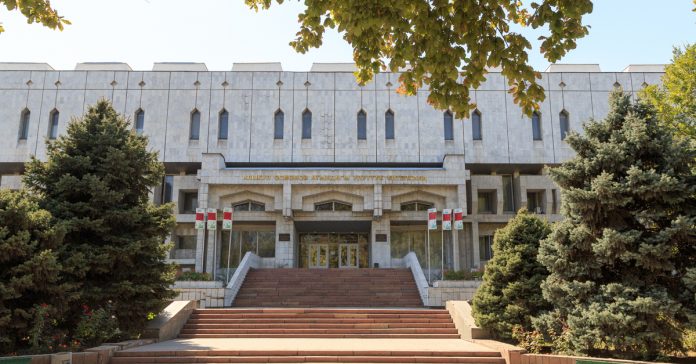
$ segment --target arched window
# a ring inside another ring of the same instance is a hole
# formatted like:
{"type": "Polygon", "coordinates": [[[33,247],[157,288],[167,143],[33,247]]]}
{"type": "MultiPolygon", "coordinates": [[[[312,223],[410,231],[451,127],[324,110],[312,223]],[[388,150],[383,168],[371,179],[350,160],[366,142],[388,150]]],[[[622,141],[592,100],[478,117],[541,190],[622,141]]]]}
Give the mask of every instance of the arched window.
{"type": "Polygon", "coordinates": [[[199,140],[200,134],[200,116],[201,118],[200,112],[196,109],[194,109],[191,114],[190,127],[190,140],[199,140]]]}
{"type": "Polygon", "coordinates": [[[532,115],[532,124],[533,140],[542,140],[541,125],[541,116],[539,112],[535,111],[534,111],[532,115]]]}
{"type": "Polygon", "coordinates": [[[283,111],[279,109],[275,112],[274,117],[274,139],[283,139],[284,135],[284,115],[283,111]]]}
{"type": "Polygon", "coordinates": [[[142,135],[144,130],[144,122],[145,114],[143,110],[139,108],[136,112],[135,117],[135,130],[138,135],[142,135]]]}
{"type": "Polygon", "coordinates": [[[310,110],[309,109],[305,109],[302,114],[302,139],[311,139],[312,129],[312,114],[310,110]]]}
{"type": "Polygon", "coordinates": [[[223,108],[220,112],[219,114],[218,127],[218,139],[221,140],[227,140],[228,138],[228,130],[229,118],[229,114],[227,110],[223,108]]]}
{"type": "Polygon", "coordinates": [[[235,204],[232,206],[234,211],[237,212],[260,211],[265,211],[265,204],[259,202],[253,201],[246,201],[244,202],[235,204]]]}
{"type": "Polygon", "coordinates": [[[52,140],[57,138],[58,134],[59,116],[59,112],[57,109],[53,109],[49,115],[49,126],[48,137],[52,140]]]}
{"type": "Polygon", "coordinates": [[[315,211],[352,211],[352,205],[347,203],[336,201],[328,201],[324,202],[315,204],[315,211]]]}
{"type": "Polygon", "coordinates": [[[360,110],[357,115],[357,136],[358,140],[365,140],[367,139],[366,132],[367,134],[366,127],[367,127],[366,122],[366,113],[364,110],[360,110]]]}
{"type": "Polygon", "coordinates": [[[479,110],[474,110],[472,114],[472,136],[473,140],[482,140],[482,118],[481,114],[479,110]]]}
{"type": "Polygon", "coordinates": [[[396,139],[395,138],[394,113],[394,112],[390,109],[386,111],[385,116],[385,139],[390,140],[396,139]]]}
{"type": "Polygon", "coordinates": [[[411,201],[409,202],[401,203],[401,211],[426,211],[429,209],[434,207],[434,204],[428,202],[418,201],[411,201]]]}
{"type": "Polygon", "coordinates": [[[453,121],[453,117],[452,113],[448,110],[446,111],[445,111],[443,115],[444,129],[444,139],[447,140],[454,140],[453,121]]]}
{"type": "Polygon", "coordinates": [[[563,110],[562,110],[559,115],[560,130],[561,136],[561,140],[565,139],[570,130],[569,123],[569,115],[567,111],[563,110]]]}
{"type": "Polygon", "coordinates": [[[20,118],[19,132],[18,139],[21,140],[26,140],[28,137],[29,130],[30,112],[26,107],[22,112],[20,118]]]}

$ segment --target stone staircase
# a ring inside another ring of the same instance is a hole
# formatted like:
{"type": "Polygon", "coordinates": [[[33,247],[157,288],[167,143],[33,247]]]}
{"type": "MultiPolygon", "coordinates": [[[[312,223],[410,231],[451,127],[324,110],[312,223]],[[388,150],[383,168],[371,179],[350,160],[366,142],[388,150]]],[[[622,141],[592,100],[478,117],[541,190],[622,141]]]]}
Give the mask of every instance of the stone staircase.
{"type": "Polygon", "coordinates": [[[439,351],[435,350],[417,351],[367,351],[305,350],[291,351],[275,350],[259,351],[219,350],[215,351],[201,350],[187,350],[185,351],[164,351],[136,352],[120,351],[115,353],[111,360],[111,364],[140,363],[311,363],[453,363],[505,364],[505,360],[497,352],[481,351],[439,351]]]}
{"type": "Polygon", "coordinates": [[[311,309],[201,309],[195,310],[179,334],[181,339],[206,338],[403,338],[436,339],[456,339],[460,337],[449,313],[445,310],[414,309],[331,309],[309,308],[311,309]]]}
{"type": "Polygon", "coordinates": [[[423,307],[411,270],[406,269],[318,269],[293,268],[289,269],[250,269],[232,304],[237,307],[423,307]]]}

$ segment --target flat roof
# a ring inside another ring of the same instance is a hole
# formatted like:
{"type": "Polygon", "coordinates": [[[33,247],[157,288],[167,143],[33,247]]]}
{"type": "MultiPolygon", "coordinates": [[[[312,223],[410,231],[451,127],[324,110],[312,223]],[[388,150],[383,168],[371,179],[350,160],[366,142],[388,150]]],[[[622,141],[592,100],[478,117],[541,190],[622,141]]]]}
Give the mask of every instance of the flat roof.
{"type": "Polygon", "coordinates": [[[257,72],[281,72],[283,71],[281,62],[257,62],[241,63],[235,62],[233,64],[232,71],[257,72]]]}
{"type": "Polygon", "coordinates": [[[75,67],[75,71],[132,71],[132,69],[127,63],[117,62],[84,62],[80,63],[77,63],[75,67]]]}
{"type": "Polygon", "coordinates": [[[185,62],[158,62],[153,65],[152,71],[188,71],[207,72],[208,69],[205,63],[185,62]]]}
{"type": "Polygon", "coordinates": [[[567,72],[601,72],[599,64],[550,64],[544,72],[552,73],[567,72]]]}
{"type": "Polygon", "coordinates": [[[53,67],[46,63],[17,62],[0,62],[0,71],[54,71],[53,67]]]}

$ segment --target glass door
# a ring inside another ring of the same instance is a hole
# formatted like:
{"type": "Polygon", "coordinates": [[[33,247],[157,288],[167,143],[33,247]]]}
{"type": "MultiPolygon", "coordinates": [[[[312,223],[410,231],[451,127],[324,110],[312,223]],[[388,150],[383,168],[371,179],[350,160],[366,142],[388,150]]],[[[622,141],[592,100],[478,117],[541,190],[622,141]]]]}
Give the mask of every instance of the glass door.
{"type": "Polygon", "coordinates": [[[339,244],[339,268],[358,268],[359,264],[359,244],[339,244]]]}
{"type": "Polygon", "coordinates": [[[308,268],[328,268],[329,262],[328,256],[329,248],[329,244],[308,244],[308,268]]]}

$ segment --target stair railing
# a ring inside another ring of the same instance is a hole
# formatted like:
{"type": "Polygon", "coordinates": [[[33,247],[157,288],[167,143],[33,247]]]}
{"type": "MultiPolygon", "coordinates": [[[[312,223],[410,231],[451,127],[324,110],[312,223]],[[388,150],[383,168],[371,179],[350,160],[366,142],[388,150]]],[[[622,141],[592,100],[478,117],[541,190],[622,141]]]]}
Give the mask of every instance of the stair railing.
{"type": "Polygon", "coordinates": [[[225,290],[224,306],[228,307],[232,305],[245,279],[250,268],[261,268],[261,258],[257,255],[251,252],[247,252],[244,256],[229,282],[225,290]]]}
{"type": "Polygon", "coordinates": [[[407,268],[411,268],[410,269],[412,273],[422,301],[424,306],[428,306],[429,300],[428,290],[429,288],[429,284],[427,280],[416,255],[414,252],[409,252],[403,259],[407,268]]]}

